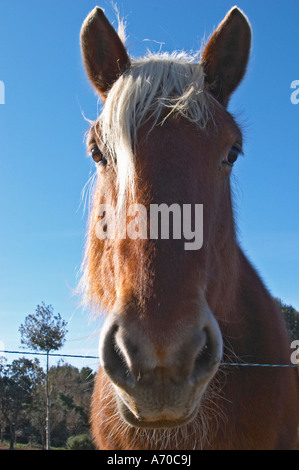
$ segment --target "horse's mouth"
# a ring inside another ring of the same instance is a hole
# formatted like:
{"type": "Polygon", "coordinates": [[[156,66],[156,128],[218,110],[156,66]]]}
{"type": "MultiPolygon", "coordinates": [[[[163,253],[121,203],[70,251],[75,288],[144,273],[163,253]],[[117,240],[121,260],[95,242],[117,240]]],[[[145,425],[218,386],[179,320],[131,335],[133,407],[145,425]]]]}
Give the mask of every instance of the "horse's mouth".
{"type": "Polygon", "coordinates": [[[123,401],[119,399],[118,402],[118,408],[121,416],[124,421],[131,426],[142,428],[156,429],[180,427],[189,423],[193,421],[197,415],[198,411],[198,406],[189,414],[181,418],[175,419],[167,419],[166,416],[160,419],[156,420],[143,419],[136,417],[134,413],[129,409],[123,401]]]}

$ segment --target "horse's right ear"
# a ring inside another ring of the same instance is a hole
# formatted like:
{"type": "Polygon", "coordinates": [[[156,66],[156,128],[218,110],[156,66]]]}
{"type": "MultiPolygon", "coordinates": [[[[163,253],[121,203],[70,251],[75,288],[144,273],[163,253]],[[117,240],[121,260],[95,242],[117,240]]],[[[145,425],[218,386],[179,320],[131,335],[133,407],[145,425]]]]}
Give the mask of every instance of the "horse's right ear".
{"type": "Polygon", "coordinates": [[[246,17],[239,8],[233,7],[228,13],[211,37],[203,52],[202,57],[206,78],[206,85],[209,90],[222,105],[227,106],[229,98],[242,79],[245,73],[250,51],[251,41],[251,27],[246,17]]]}
{"type": "Polygon", "coordinates": [[[108,91],[117,79],[130,65],[130,60],[125,48],[120,38],[106,17],[103,10],[97,6],[87,17],[84,22],[81,29],[80,39],[83,59],[87,73],[92,84],[104,100],[108,91]]]}

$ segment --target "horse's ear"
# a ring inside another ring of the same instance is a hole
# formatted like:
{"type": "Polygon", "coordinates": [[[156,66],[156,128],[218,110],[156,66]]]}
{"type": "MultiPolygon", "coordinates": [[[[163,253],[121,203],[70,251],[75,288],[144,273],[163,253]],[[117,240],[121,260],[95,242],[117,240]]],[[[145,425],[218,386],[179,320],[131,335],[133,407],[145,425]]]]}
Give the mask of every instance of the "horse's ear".
{"type": "Polygon", "coordinates": [[[109,89],[117,79],[130,65],[130,60],[123,44],[120,38],[106,17],[103,10],[96,6],[87,17],[84,22],[81,29],[80,39],[83,59],[87,73],[92,84],[104,100],[109,89]]]}
{"type": "Polygon", "coordinates": [[[246,70],[250,51],[251,41],[251,27],[245,15],[237,7],[233,7],[228,13],[211,37],[203,52],[202,59],[206,76],[206,86],[219,102],[225,106],[227,106],[230,95],[236,88],[242,79],[246,70]]]}

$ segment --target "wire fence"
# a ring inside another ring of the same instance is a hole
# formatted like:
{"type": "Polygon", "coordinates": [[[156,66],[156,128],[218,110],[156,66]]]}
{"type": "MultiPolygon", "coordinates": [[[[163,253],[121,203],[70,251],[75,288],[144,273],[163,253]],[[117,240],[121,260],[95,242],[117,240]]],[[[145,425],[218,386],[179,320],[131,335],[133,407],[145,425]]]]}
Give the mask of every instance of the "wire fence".
{"type": "MultiPolygon", "coordinates": [[[[18,351],[0,350],[0,353],[11,354],[15,354],[32,355],[41,356],[64,357],[74,358],[89,359],[99,359],[99,356],[83,355],[64,354],[54,353],[31,352],[25,351],[18,351]]],[[[220,364],[223,366],[230,366],[253,367],[259,367],[288,368],[290,367],[295,368],[299,368],[299,364],[273,364],[245,363],[233,362],[229,363],[223,362],[220,364]]]]}
{"type": "Polygon", "coordinates": [[[16,351],[0,350],[0,353],[13,354],[33,355],[39,356],[43,356],[62,357],[78,358],[89,359],[99,359],[99,356],[81,355],[66,354],[52,353],[42,353],[36,352],[20,351],[16,351]]]}

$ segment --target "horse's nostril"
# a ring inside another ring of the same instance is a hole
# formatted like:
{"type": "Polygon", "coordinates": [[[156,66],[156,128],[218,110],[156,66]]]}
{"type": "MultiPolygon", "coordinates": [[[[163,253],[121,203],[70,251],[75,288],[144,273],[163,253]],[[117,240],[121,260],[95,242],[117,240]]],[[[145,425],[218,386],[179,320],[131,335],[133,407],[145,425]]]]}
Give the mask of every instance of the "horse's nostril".
{"type": "Polygon", "coordinates": [[[195,367],[200,367],[204,364],[206,363],[206,362],[209,358],[210,353],[208,344],[205,344],[205,345],[199,353],[196,359],[195,363],[195,367]]]}
{"type": "Polygon", "coordinates": [[[116,335],[119,327],[117,325],[113,325],[106,333],[102,342],[101,349],[101,362],[104,369],[107,374],[112,380],[115,384],[123,388],[128,387],[133,388],[136,384],[136,379],[130,371],[127,364],[125,357],[120,347],[117,343],[116,339],[116,335]]]}
{"type": "Polygon", "coordinates": [[[206,337],[206,340],[204,345],[200,350],[195,360],[192,374],[190,376],[189,380],[192,385],[200,384],[209,378],[218,365],[220,361],[217,345],[213,343],[215,343],[211,335],[207,329],[204,329],[204,333],[206,337]]]}

